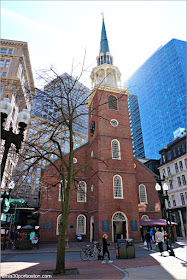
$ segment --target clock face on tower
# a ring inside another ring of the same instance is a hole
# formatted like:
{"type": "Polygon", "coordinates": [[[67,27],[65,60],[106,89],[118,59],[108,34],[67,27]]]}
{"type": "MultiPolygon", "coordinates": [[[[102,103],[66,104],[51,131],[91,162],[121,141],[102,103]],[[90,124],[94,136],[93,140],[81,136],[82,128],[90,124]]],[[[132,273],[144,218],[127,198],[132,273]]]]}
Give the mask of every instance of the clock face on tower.
{"type": "Polygon", "coordinates": [[[92,121],[90,128],[90,136],[92,137],[94,135],[95,127],[95,121],[92,121]]]}

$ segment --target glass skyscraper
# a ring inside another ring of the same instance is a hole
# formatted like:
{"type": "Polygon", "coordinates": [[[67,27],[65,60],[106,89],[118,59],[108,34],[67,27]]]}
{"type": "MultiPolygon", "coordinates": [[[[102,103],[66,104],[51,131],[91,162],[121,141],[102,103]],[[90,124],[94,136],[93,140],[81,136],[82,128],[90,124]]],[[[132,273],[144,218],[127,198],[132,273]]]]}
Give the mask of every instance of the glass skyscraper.
{"type": "Polygon", "coordinates": [[[131,131],[133,143],[134,155],[138,157],[144,157],[144,151],[146,158],[159,158],[159,151],[168,143],[173,139],[173,133],[177,128],[181,127],[186,129],[186,48],[186,42],[172,38],[166,45],[159,48],[124,84],[127,84],[130,91],[128,102],[129,104],[129,112],[131,124],[131,131]],[[138,122],[138,118],[134,118],[139,109],[139,124],[138,122]]]}

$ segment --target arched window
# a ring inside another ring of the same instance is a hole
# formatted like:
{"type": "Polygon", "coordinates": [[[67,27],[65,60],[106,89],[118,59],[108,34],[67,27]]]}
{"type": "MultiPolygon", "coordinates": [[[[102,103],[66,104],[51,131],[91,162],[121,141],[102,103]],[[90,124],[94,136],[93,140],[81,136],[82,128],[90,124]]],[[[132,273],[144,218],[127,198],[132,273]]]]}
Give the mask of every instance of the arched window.
{"type": "Polygon", "coordinates": [[[108,97],[108,101],[109,109],[118,110],[118,103],[117,98],[113,95],[109,95],[108,97]]]}
{"type": "Polygon", "coordinates": [[[93,117],[94,113],[94,101],[92,101],[91,110],[91,117],[93,117]]]}
{"type": "MultiPolygon", "coordinates": [[[[64,193],[63,182],[61,182],[63,181],[59,182],[59,194],[58,201],[64,201],[64,193]]],[[[67,188],[67,181],[65,181],[65,188],[67,188]]]]}
{"type": "Polygon", "coordinates": [[[121,176],[117,175],[116,174],[113,178],[113,194],[114,198],[123,198],[123,187],[122,180],[121,176]]]}
{"type": "Polygon", "coordinates": [[[77,224],[76,233],[79,234],[86,234],[86,217],[83,215],[79,215],[77,218],[77,224]]]}
{"type": "Polygon", "coordinates": [[[85,182],[84,181],[80,181],[78,185],[77,196],[77,202],[86,202],[86,197],[87,187],[85,182]]]}
{"type": "Polygon", "coordinates": [[[143,204],[147,204],[147,198],[146,187],[145,186],[141,184],[139,187],[139,195],[140,203],[143,204]]]}
{"type": "Polygon", "coordinates": [[[56,235],[59,235],[59,227],[62,216],[62,214],[60,214],[57,218],[57,224],[56,231],[56,235]]]}
{"type": "Polygon", "coordinates": [[[149,216],[145,215],[144,215],[140,218],[144,220],[146,219],[149,219],[149,216]]]}
{"type": "Polygon", "coordinates": [[[121,159],[120,148],[120,142],[118,140],[114,139],[113,141],[112,139],[111,145],[112,155],[112,159],[121,159]]]}

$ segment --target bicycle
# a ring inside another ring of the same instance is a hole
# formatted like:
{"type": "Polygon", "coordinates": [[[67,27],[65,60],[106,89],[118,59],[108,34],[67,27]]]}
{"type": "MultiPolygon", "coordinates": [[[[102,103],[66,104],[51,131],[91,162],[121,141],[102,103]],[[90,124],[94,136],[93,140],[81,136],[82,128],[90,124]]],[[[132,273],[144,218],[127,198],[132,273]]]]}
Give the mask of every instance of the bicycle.
{"type": "Polygon", "coordinates": [[[102,254],[102,250],[99,246],[99,243],[95,241],[93,246],[90,248],[89,249],[90,245],[87,245],[87,248],[82,249],[81,253],[80,254],[81,259],[84,261],[89,259],[90,260],[95,260],[99,257],[98,256],[102,254]]]}

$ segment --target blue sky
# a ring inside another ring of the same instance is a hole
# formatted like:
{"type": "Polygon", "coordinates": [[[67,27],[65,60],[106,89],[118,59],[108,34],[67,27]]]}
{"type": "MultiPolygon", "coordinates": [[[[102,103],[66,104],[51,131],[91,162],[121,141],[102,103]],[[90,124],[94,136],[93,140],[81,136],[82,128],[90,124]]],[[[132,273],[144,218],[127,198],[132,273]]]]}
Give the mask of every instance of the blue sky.
{"type": "MultiPolygon", "coordinates": [[[[76,66],[83,61],[84,52],[86,48],[86,66],[90,66],[84,76],[83,82],[90,87],[91,83],[89,77],[92,67],[96,66],[96,57],[99,52],[102,18],[100,14],[104,11],[105,22],[109,44],[110,51],[114,58],[114,64],[119,67],[122,74],[122,83],[148,58],[161,46],[165,44],[173,38],[182,40],[186,40],[186,1],[1,1],[1,38],[28,42],[31,62],[34,75],[36,71],[43,68],[47,68],[53,65],[60,74],[67,72],[71,75],[72,64],[76,66]]],[[[77,75],[81,67],[77,67],[72,75],[77,75]]]]}

